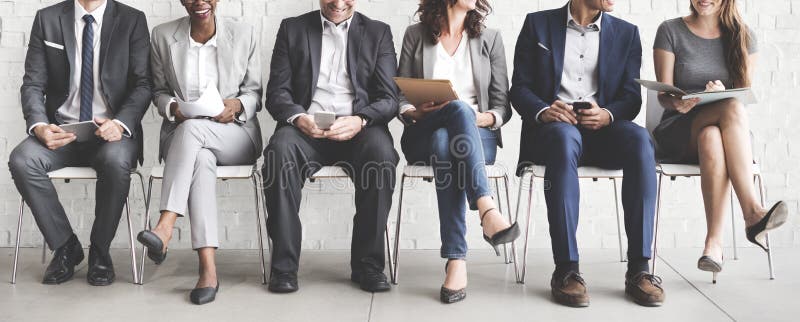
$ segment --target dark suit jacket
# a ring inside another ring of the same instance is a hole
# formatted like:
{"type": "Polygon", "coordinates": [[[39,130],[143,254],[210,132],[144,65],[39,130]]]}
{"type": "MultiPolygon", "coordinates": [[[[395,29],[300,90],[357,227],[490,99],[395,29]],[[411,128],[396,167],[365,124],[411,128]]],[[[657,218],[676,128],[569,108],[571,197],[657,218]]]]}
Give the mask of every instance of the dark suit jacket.
{"type": "MultiPolygon", "coordinates": [[[[142,162],[142,135],[141,120],[150,103],[151,95],[151,86],[149,60],[150,38],[145,16],[142,12],[113,0],[108,0],[103,19],[103,26],[101,31],[99,67],[100,83],[103,95],[108,105],[110,118],[118,119],[131,129],[133,137],[138,140],[140,148],[139,162],[142,162]]],[[[55,113],[68,97],[74,64],[79,63],[80,57],[75,58],[74,0],[67,0],[38,11],[33,22],[25,64],[25,73],[21,90],[22,109],[27,124],[26,129],[38,122],[57,124],[55,113]],[[63,49],[45,45],[45,41],[63,46],[63,49]]]]}
{"type": "MultiPolygon", "coordinates": [[[[510,95],[513,106],[523,119],[520,161],[530,161],[530,147],[535,138],[532,133],[538,124],[535,118],[537,113],[554,102],[561,86],[566,40],[567,14],[568,6],[560,8],[528,14],[519,36],[515,50],[514,65],[510,95]]],[[[640,86],[634,81],[640,74],[642,49],[637,26],[604,13],[601,25],[598,67],[599,89],[596,97],[598,105],[611,111],[615,120],[633,120],[640,111],[642,101],[640,86]]]]}
{"type": "MultiPolygon", "coordinates": [[[[281,23],[272,55],[270,76],[266,93],[266,108],[280,126],[286,124],[287,119],[296,114],[306,112],[309,107],[316,89],[320,66],[322,27],[319,10],[296,17],[284,19],[281,23]]],[[[390,28],[387,24],[371,19],[359,13],[355,13],[348,31],[347,66],[355,95],[353,106],[353,115],[363,115],[370,120],[370,125],[385,125],[395,117],[398,109],[397,96],[397,89],[393,79],[396,73],[397,60],[390,28]]]]}

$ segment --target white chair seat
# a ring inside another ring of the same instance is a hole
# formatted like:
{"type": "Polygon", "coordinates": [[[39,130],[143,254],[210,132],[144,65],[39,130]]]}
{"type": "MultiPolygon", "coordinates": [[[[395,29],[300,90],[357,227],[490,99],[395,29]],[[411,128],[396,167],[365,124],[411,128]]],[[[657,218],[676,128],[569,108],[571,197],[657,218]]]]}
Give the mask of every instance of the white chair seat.
{"type": "MultiPolygon", "coordinates": [[[[661,173],[666,176],[700,176],[701,174],[699,165],[687,164],[657,164],[657,170],[661,173]]],[[[761,173],[759,164],[753,164],[752,170],[754,175],[758,175],[761,173]]]]}
{"type": "MultiPolygon", "coordinates": [[[[403,170],[405,177],[420,178],[434,178],[434,169],[430,166],[424,166],[406,165],[403,170]]],[[[507,172],[505,167],[498,165],[488,165],[485,167],[488,178],[501,178],[505,177],[507,172]]]]}
{"type": "Polygon", "coordinates": [[[312,175],[309,179],[332,178],[347,178],[349,177],[342,167],[336,166],[324,166],[312,175]]]}
{"type": "MultiPolygon", "coordinates": [[[[251,177],[254,170],[254,166],[250,165],[244,165],[240,166],[217,166],[217,178],[222,179],[246,179],[251,177]]],[[[156,166],[151,169],[151,177],[159,179],[163,178],[164,166],[156,166]]]]}
{"type": "MultiPolygon", "coordinates": [[[[612,170],[595,167],[586,166],[578,167],[578,178],[623,178],[623,170],[612,170]]],[[[531,172],[536,177],[544,178],[545,174],[546,166],[542,165],[533,165],[525,168],[524,172],[531,172]]]]}
{"type": "Polygon", "coordinates": [[[48,171],[48,175],[50,179],[96,179],[97,177],[96,171],[90,167],[66,167],[61,169],[49,172],[48,171]]]}

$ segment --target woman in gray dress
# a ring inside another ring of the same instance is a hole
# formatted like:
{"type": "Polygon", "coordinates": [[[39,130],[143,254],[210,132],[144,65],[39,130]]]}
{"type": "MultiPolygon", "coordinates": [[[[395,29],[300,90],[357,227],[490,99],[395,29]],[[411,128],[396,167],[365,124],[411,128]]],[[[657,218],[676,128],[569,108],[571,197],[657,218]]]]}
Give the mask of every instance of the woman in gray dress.
{"type": "MultiPolygon", "coordinates": [[[[731,183],[740,203],[746,226],[746,234],[749,241],[767,250],[765,238],[767,231],[777,228],[786,221],[788,206],[780,200],[770,209],[763,208],[758,199],[753,181],[750,131],[747,113],[742,103],[732,99],[697,106],[698,99],[684,100],[661,92],[658,99],[666,111],[654,134],[659,150],[657,154],[660,159],[683,163],[699,163],[701,170],[701,186],[707,220],[707,233],[703,255],[698,262],[698,269],[713,272],[715,280],[723,265],[722,234],[731,183]]],[[[654,62],[658,81],[676,86],[687,91],[716,91],[728,88],[743,88],[751,86],[751,76],[756,58],[756,39],[739,14],[735,0],[691,0],[691,15],[666,21],[658,29],[654,46],[654,62]]]]}

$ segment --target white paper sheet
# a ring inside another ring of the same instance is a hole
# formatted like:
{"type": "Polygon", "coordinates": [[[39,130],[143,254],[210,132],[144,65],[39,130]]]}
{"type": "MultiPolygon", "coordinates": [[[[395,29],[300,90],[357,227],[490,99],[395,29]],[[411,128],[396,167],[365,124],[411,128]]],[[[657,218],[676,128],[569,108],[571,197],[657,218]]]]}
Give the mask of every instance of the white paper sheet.
{"type": "Polygon", "coordinates": [[[208,117],[214,117],[220,114],[224,109],[223,101],[219,92],[213,84],[209,84],[202,94],[201,97],[194,101],[190,102],[182,101],[176,94],[176,101],[178,102],[181,113],[187,118],[208,117]]]}

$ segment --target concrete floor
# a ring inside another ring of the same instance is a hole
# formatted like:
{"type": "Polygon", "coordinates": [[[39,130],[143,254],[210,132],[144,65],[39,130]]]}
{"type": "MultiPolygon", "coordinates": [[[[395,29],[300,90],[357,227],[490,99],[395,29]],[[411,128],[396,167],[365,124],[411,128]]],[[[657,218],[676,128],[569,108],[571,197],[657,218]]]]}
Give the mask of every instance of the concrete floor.
{"type": "Polygon", "coordinates": [[[667,296],[665,306],[658,308],[642,308],[623,296],[625,264],[618,262],[617,250],[583,250],[581,268],[588,283],[592,299],[590,308],[576,309],[557,305],[550,299],[549,278],[552,269],[550,250],[536,249],[530,251],[526,285],[515,284],[513,265],[504,265],[501,259],[486,251],[474,251],[470,254],[468,299],[452,306],[439,304],[438,291],[443,278],[444,261],[438,258],[438,251],[402,251],[399,284],[387,293],[371,294],[362,291],[349,280],[349,251],[307,251],[303,253],[299,275],[300,291],[289,295],[270,294],[261,283],[257,251],[219,250],[217,260],[221,286],[216,302],[202,306],[191,305],[187,296],[196,281],[196,256],[190,250],[171,250],[167,261],[158,268],[148,261],[145,286],[133,285],[126,250],[114,250],[118,281],[110,287],[92,287],[85,282],[86,264],[82,262],[74,279],[57,287],[40,284],[45,265],[40,263],[40,249],[22,250],[16,286],[9,283],[14,249],[0,248],[0,317],[0,321],[341,321],[678,321],[797,321],[800,310],[794,291],[800,289],[798,249],[775,249],[777,280],[769,281],[765,253],[753,248],[740,250],[739,260],[728,260],[716,286],[711,283],[711,274],[697,270],[695,266],[700,249],[661,250],[658,274],[663,278],[667,296]]]}

